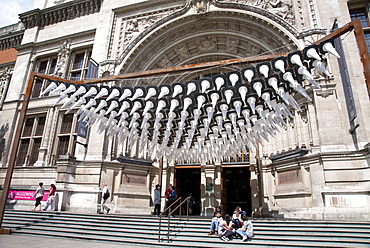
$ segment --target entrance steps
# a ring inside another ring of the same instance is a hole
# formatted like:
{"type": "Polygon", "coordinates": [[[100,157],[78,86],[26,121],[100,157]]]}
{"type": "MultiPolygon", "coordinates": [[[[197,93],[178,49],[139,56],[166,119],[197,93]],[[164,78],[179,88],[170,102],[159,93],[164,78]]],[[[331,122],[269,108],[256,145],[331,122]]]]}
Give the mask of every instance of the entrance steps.
{"type": "Polygon", "coordinates": [[[159,218],[151,216],[134,216],[110,214],[81,214],[66,212],[38,212],[18,210],[6,210],[2,227],[9,229],[15,234],[80,239],[115,243],[125,245],[137,245],[155,247],[243,247],[266,247],[270,246],[281,247],[370,247],[370,222],[350,221],[294,220],[284,219],[262,219],[252,218],[255,234],[254,238],[245,242],[236,239],[226,242],[213,235],[208,235],[210,223],[210,218],[201,217],[181,218],[171,218],[170,235],[170,242],[167,242],[167,218],[162,218],[161,242],[158,242],[158,236],[159,218]]]}

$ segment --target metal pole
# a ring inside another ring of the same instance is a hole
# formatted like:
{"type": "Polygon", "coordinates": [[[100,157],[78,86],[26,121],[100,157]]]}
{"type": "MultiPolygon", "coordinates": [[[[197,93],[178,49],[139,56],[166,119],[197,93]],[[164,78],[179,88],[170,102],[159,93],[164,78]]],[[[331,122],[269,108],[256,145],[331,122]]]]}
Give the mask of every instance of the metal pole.
{"type": "MultiPolygon", "coordinates": [[[[32,90],[36,73],[35,72],[31,72],[28,82],[22,105],[19,115],[16,130],[14,135],[9,158],[6,176],[5,179],[2,194],[0,201],[0,228],[2,225],[3,220],[7,199],[8,193],[10,186],[11,181],[15,163],[16,156],[19,145],[19,143],[24,122],[32,90]]],[[[9,233],[9,231],[5,229],[1,228],[0,233],[9,233]]]]}

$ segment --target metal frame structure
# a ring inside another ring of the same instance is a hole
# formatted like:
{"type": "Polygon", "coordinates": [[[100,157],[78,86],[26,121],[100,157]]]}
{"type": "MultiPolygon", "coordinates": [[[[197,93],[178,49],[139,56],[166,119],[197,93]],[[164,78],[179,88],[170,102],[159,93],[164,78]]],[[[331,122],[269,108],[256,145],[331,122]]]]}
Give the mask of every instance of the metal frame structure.
{"type": "MultiPolygon", "coordinates": [[[[8,164],[7,170],[0,202],[0,228],[2,225],[6,203],[14,168],[14,166],[22,130],[26,115],[30,98],[35,78],[37,78],[62,82],[73,82],[77,84],[93,84],[125,79],[131,79],[156,75],[174,73],[210,68],[216,66],[267,61],[277,57],[287,55],[285,54],[273,54],[271,55],[257,56],[246,58],[233,59],[195,64],[164,68],[138,72],[116,75],[79,81],[73,81],[53,76],[49,76],[35,72],[30,73],[26,89],[19,114],[15,133],[14,134],[8,164]]],[[[355,19],[342,27],[333,31],[333,32],[314,43],[315,44],[319,44],[323,41],[332,38],[337,38],[344,34],[354,30],[355,35],[360,53],[368,94],[370,97],[370,62],[368,50],[366,45],[365,36],[361,24],[360,19],[355,19]]],[[[258,173],[258,179],[262,188],[262,179],[261,170],[258,173]]],[[[262,204],[261,188],[259,188],[259,204],[262,204]]],[[[0,232],[8,233],[5,229],[0,229],[0,232]]],[[[260,160],[256,162],[260,164],[260,160]]],[[[259,165],[257,169],[261,169],[259,165]]]]}

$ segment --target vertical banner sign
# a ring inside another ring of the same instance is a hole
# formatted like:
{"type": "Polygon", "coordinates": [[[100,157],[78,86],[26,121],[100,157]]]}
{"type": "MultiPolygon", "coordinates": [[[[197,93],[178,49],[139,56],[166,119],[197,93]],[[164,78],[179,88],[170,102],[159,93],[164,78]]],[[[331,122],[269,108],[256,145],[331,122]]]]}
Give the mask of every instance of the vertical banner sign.
{"type": "Polygon", "coordinates": [[[98,67],[99,67],[97,62],[91,58],[90,57],[88,64],[88,69],[87,73],[86,78],[87,79],[97,78],[98,76],[98,67]]]}
{"type": "Polygon", "coordinates": [[[81,137],[86,139],[87,135],[87,122],[85,122],[81,120],[79,121],[78,122],[77,135],[81,137]]]}
{"type": "MultiPolygon", "coordinates": [[[[357,116],[357,113],[352,89],[349,74],[347,65],[343,48],[341,38],[339,37],[334,40],[334,44],[336,49],[340,56],[339,60],[338,58],[338,63],[340,71],[343,88],[347,107],[347,111],[349,119],[350,123],[351,121],[352,123],[357,116]]],[[[333,30],[338,29],[338,24],[336,20],[333,26],[333,30]]]]}

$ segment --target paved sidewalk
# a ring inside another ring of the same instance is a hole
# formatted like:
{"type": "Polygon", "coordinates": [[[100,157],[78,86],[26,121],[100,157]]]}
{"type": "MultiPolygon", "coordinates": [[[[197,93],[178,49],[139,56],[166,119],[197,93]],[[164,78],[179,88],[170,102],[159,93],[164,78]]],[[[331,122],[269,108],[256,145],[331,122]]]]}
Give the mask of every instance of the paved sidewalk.
{"type": "Polygon", "coordinates": [[[148,248],[151,246],[134,245],[130,244],[118,244],[106,242],[97,242],[73,239],[67,239],[51,237],[44,237],[14,234],[9,235],[0,235],[0,248],[38,248],[42,247],[63,248],[120,248],[124,247],[141,248],[148,248]]]}

